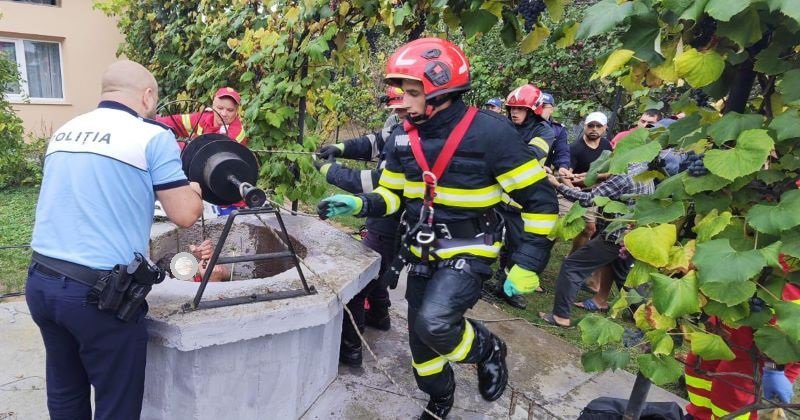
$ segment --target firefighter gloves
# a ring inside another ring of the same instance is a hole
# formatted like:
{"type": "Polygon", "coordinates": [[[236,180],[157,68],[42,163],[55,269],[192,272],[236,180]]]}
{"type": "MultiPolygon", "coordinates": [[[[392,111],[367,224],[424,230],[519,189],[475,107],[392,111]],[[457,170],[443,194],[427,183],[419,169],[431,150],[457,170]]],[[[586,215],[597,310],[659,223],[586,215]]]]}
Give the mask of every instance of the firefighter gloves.
{"type": "Polygon", "coordinates": [[[525,269],[518,265],[514,265],[509,272],[503,286],[504,292],[509,296],[533,293],[540,285],[539,276],[535,272],[525,269]]]}
{"type": "Polygon", "coordinates": [[[337,157],[342,155],[344,148],[344,143],[338,143],[336,144],[323,146],[317,153],[318,158],[323,159],[321,160],[329,161],[337,157]]]}
{"type": "Polygon", "coordinates": [[[319,218],[323,220],[328,218],[345,215],[353,215],[357,214],[361,211],[363,204],[362,198],[356,197],[357,196],[337,194],[322,200],[317,206],[319,218]]]}

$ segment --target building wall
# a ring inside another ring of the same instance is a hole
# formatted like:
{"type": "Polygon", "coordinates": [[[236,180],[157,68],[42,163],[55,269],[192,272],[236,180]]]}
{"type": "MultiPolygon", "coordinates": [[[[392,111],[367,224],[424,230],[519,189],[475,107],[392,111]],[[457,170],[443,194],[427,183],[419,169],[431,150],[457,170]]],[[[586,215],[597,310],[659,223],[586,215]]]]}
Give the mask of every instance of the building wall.
{"type": "Polygon", "coordinates": [[[13,102],[13,107],[23,120],[26,131],[46,137],[70,118],[93,109],[99,101],[101,76],[107,66],[116,60],[116,49],[123,39],[117,28],[115,20],[92,8],[93,0],[60,0],[61,5],[57,7],[0,0],[0,37],[32,39],[61,42],[62,73],[64,100],[38,100],[34,103],[13,102]]]}

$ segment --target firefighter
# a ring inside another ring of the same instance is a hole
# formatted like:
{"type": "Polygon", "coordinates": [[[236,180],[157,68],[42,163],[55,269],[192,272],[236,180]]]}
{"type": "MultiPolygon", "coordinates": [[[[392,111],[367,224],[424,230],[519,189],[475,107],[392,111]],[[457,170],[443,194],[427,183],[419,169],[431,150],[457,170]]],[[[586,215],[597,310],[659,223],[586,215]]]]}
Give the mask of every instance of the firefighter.
{"type": "Polygon", "coordinates": [[[409,341],[415,378],[419,388],[430,396],[423,419],[431,418],[430,413],[444,419],[454,403],[455,379],[449,362],[476,363],[480,395],[489,402],[500,398],[507,385],[506,344],[480,323],[464,318],[464,313],[479,300],[482,283],[491,276],[490,264],[497,258],[501,243],[501,222],[493,209],[500,201],[503,190],[521,205],[525,231],[504,287],[510,294],[531,293],[539,284],[538,274],[543,270],[552,244],[546,237],[557,221],[557,204],[553,190],[546,182],[544,170],[507,120],[498,114],[467,107],[460,95],[470,89],[469,63],[460,48],[443,39],[424,37],[399,47],[387,61],[385,79],[389,85],[402,87],[409,117],[390,136],[394,143],[386,152],[386,164],[376,189],[371,193],[355,195],[336,195],[325,199],[317,206],[321,218],[343,215],[374,216],[395,214],[404,208],[401,224],[406,228],[398,254],[387,274],[398,275],[404,264],[409,264],[407,287],[409,341]]]}
{"type": "MultiPolygon", "coordinates": [[[[377,185],[385,162],[386,139],[399,122],[405,119],[406,109],[403,105],[403,91],[396,87],[388,87],[382,101],[392,112],[381,131],[339,143],[322,147],[317,154],[319,158],[313,164],[325,176],[328,183],[354,194],[372,192],[377,185]],[[336,157],[371,160],[378,159],[377,170],[360,170],[348,168],[335,162],[336,157]]],[[[387,283],[383,279],[382,275],[387,269],[395,254],[395,238],[399,221],[399,214],[385,217],[371,217],[366,220],[367,232],[363,243],[381,255],[381,264],[378,278],[372,281],[347,304],[359,329],[363,331],[365,325],[387,332],[391,327],[389,312],[390,302],[387,283]],[[369,300],[369,310],[365,312],[365,299],[369,300]]],[[[362,344],[349,318],[344,317],[339,358],[340,363],[355,367],[362,365],[362,344]]]]}
{"type": "MultiPolygon", "coordinates": [[[[724,336],[735,356],[733,360],[703,360],[691,352],[687,355],[685,371],[686,387],[690,403],[685,409],[693,420],[707,420],[720,418],[759,401],[755,395],[754,365],[758,366],[762,379],[763,397],[770,400],[776,399],[783,403],[790,404],[793,393],[793,384],[800,373],[800,363],[794,363],[783,366],[777,365],[763,356],[756,356],[758,360],[754,363],[753,356],[759,354],[753,339],[753,329],[747,326],[733,327],[726,325],[713,316],[707,322],[710,327],[719,331],[724,336]]],[[[800,305],[800,284],[786,283],[782,291],[782,300],[800,305]]],[[[756,412],[734,417],[737,420],[758,419],[756,412]]],[[[759,310],[768,310],[763,307],[759,310]]]]}
{"type": "Polygon", "coordinates": [[[210,133],[217,133],[224,134],[243,145],[247,145],[247,138],[238,114],[241,98],[238,92],[230,87],[224,87],[217,90],[213,98],[212,106],[200,112],[185,114],[172,115],[157,117],[158,121],[172,128],[178,138],[187,139],[210,133]]]}
{"type": "MultiPolygon", "coordinates": [[[[555,138],[553,130],[545,119],[541,117],[544,107],[544,95],[535,85],[527,84],[517,88],[509,94],[506,100],[506,107],[509,118],[517,129],[521,139],[527,143],[531,151],[544,166],[555,138]]],[[[526,309],[526,299],[520,295],[509,296],[502,288],[508,271],[511,267],[508,258],[515,253],[523,231],[524,224],[520,214],[520,205],[504,194],[503,201],[498,209],[505,221],[506,234],[500,258],[500,265],[495,275],[499,282],[493,289],[496,295],[502,298],[512,306],[522,309],[526,309]]],[[[542,292],[542,288],[537,288],[536,292],[542,292]]]]}

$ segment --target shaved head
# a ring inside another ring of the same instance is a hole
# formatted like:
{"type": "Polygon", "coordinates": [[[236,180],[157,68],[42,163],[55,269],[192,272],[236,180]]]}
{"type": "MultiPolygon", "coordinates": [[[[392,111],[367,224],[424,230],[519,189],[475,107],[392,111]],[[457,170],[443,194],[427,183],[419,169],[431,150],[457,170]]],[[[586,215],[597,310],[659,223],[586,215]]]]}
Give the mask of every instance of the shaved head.
{"type": "Polygon", "coordinates": [[[101,88],[101,99],[116,101],[131,108],[143,117],[151,117],[155,115],[155,110],[158,99],[158,85],[154,77],[147,68],[138,63],[128,60],[121,60],[111,64],[103,74],[101,88]]]}

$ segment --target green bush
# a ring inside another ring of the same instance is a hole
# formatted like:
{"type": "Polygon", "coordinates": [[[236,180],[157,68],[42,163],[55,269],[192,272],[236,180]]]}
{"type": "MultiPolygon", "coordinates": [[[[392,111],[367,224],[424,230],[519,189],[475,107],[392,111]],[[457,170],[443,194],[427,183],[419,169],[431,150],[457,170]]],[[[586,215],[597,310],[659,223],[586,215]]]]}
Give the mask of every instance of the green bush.
{"type": "MultiPolygon", "coordinates": [[[[4,96],[0,94],[0,189],[21,185],[35,185],[41,181],[41,169],[46,140],[32,138],[26,143],[21,119],[15,113],[10,104],[4,96]]],[[[16,63],[8,58],[5,54],[0,53],[0,86],[5,86],[19,82],[19,75],[16,63]]]]}

